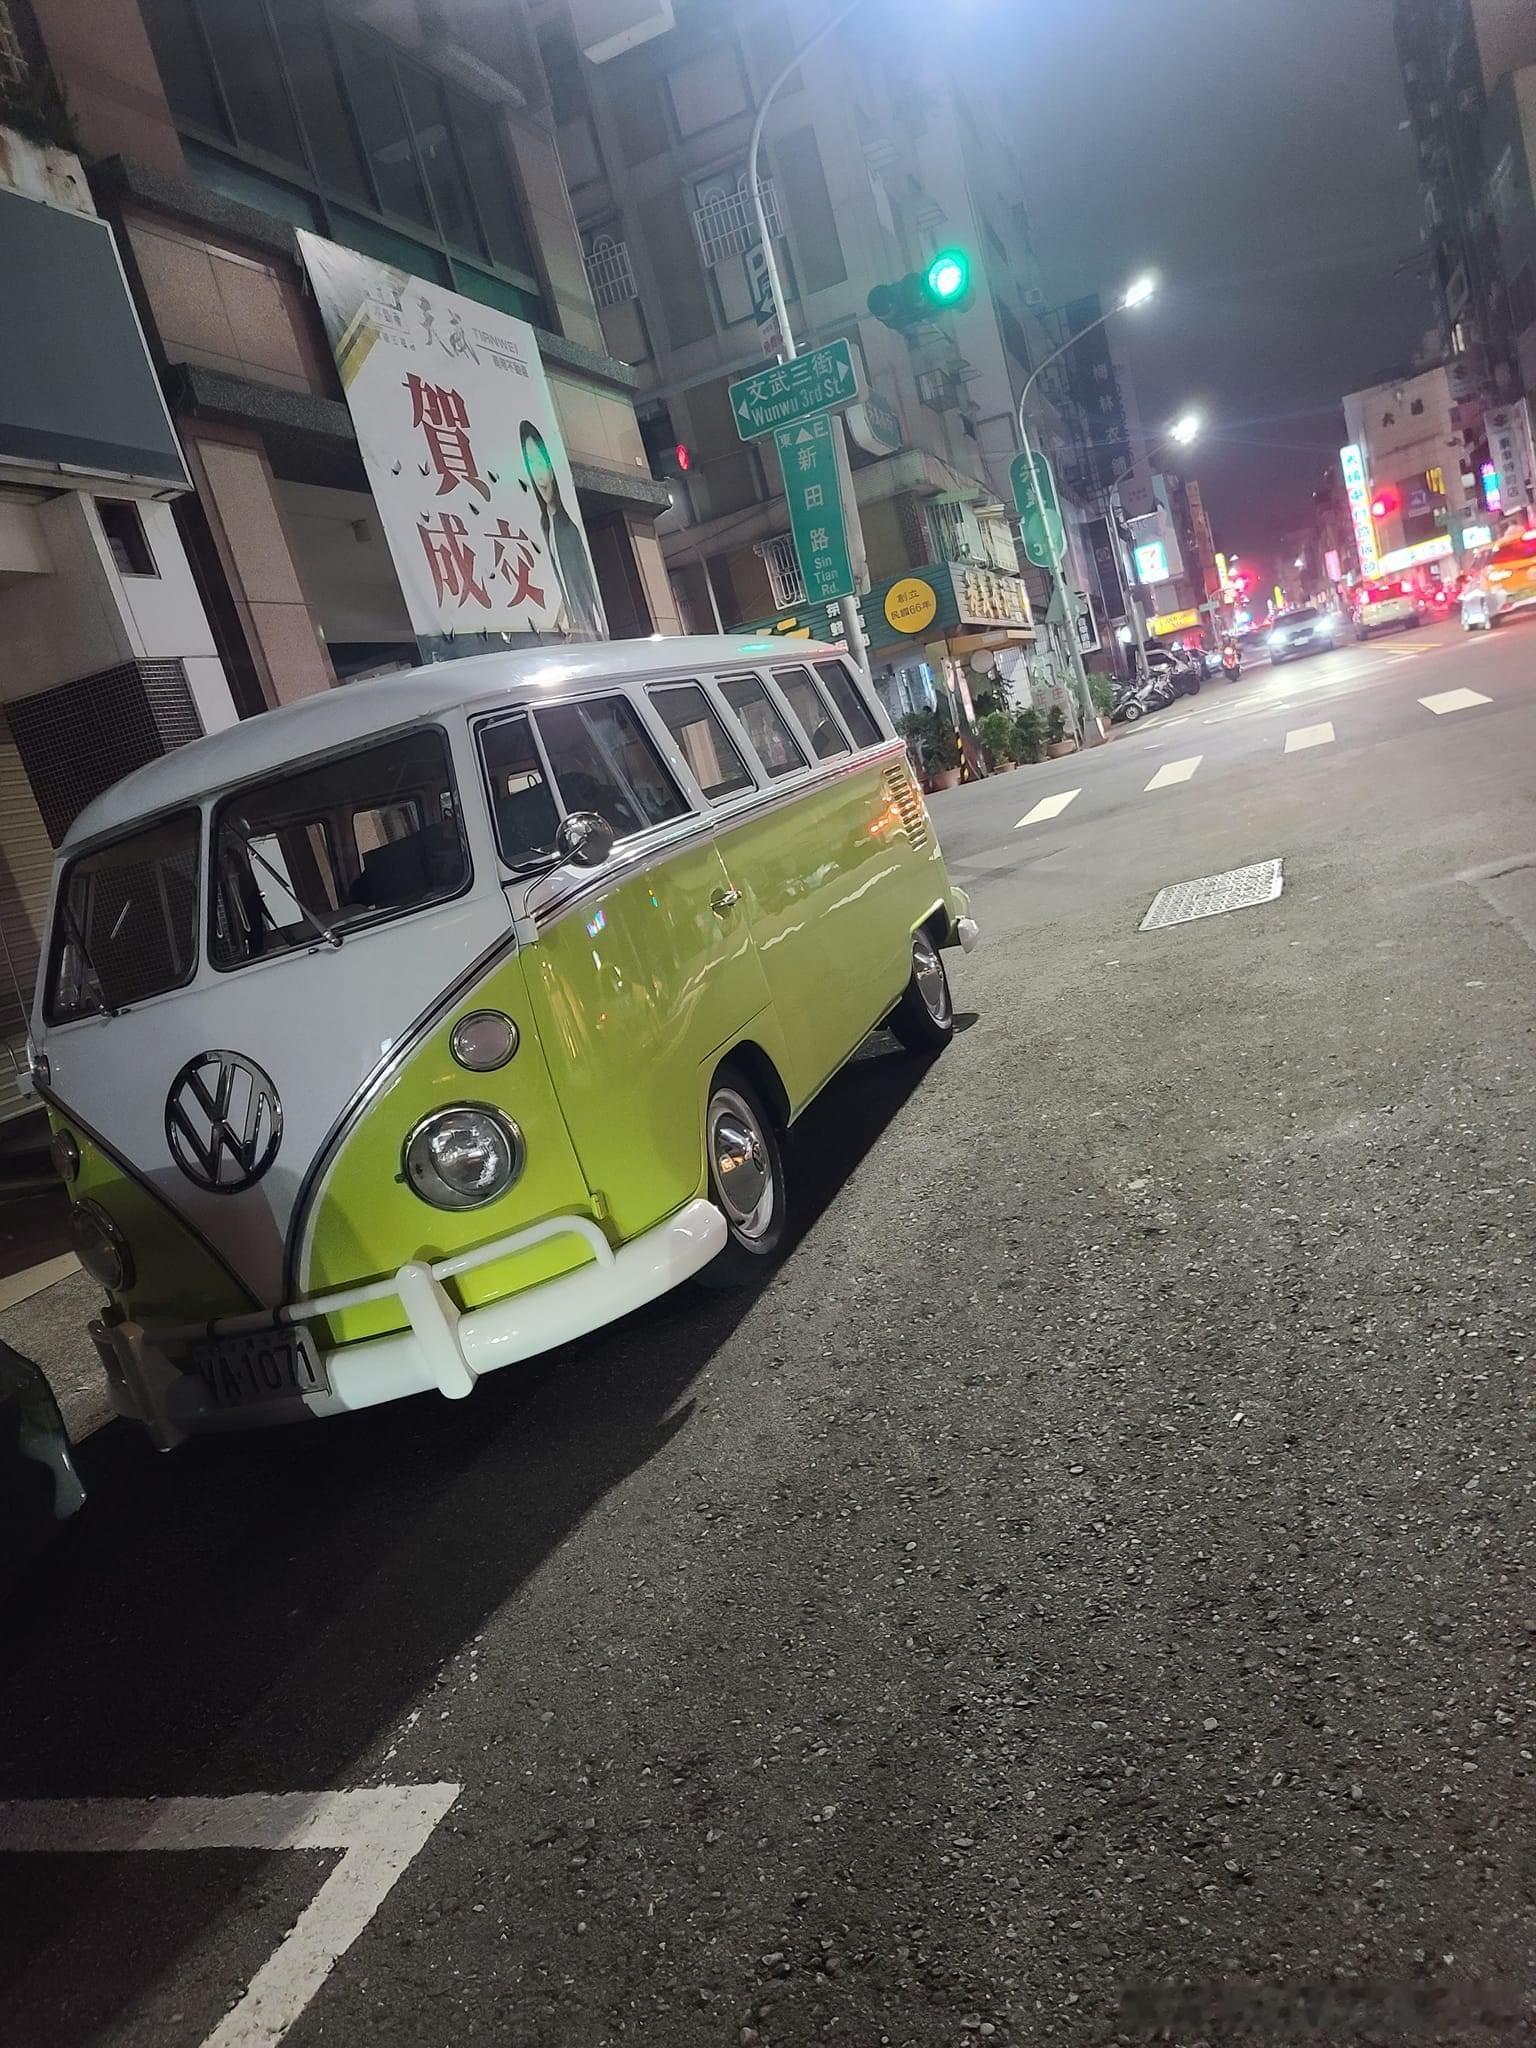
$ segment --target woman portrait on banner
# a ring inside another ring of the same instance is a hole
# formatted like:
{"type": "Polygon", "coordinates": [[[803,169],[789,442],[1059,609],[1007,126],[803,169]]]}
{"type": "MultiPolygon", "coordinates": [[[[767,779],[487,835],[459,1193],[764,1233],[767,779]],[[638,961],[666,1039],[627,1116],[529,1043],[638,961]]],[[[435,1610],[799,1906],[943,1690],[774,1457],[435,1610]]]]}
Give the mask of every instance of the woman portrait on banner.
{"type": "Polygon", "coordinates": [[[564,506],[554,465],[544,438],[532,422],[525,420],[520,429],[523,458],[529,484],[539,503],[546,556],[558,578],[562,600],[562,626],[569,636],[579,640],[607,638],[606,622],[581,527],[564,506]]]}

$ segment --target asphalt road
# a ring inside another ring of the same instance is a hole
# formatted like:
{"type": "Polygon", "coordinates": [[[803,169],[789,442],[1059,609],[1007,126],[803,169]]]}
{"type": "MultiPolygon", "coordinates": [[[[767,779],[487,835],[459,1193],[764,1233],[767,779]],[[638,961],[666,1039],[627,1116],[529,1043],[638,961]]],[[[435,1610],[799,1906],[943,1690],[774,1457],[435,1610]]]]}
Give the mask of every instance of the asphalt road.
{"type": "Polygon", "coordinates": [[[1536,627],[1469,641],[1441,628],[1244,676],[1094,752],[937,797],[932,812],[986,933],[953,975],[966,1029],[928,1069],[876,1040],[803,1123],[791,1158],[804,1235],[755,1299],[684,1295],[536,1370],[310,1431],[153,1456],[116,1424],[87,1443],[90,1519],[13,1628],[0,1693],[0,1800],[0,1841],[81,1839],[81,1847],[0,1855],[7,2043],[415,2048],[1007,2043],[1032,2048],[1143,2044],[1528,2043],[1536,2026],[1536,1579],[1533,1575],[1533,991],[1536,987],[1536,627]],[[282,1810],[161,1801],[445,1784],[461,1789],[420,1841],[382,1836],[392,1887],[327,1885],[327,1912],[284,1939],[338,1862],[282,1810]],[[1136,928],[1159,887],[1279,856],[1285,893],[1265,906],[1145,935],[1136,928]],[[262,1970],[260,2025],[219,2024],[262,1970]]]}

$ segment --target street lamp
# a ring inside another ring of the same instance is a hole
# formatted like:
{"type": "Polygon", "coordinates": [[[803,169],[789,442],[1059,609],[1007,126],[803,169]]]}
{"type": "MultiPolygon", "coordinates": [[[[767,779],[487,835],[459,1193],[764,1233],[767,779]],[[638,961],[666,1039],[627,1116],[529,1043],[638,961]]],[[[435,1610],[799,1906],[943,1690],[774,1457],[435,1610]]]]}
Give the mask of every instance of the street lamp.
{"type": "Polygon", "coordinates": [[[1182,446],[1186,446],[1195,440],[1201,431],[1202,424],[1201,415],[1192,411],[1182,415],[1169,426],[1166,438],[1182,446]]]}
{"type": "MultiPolygon", "coordinates": [[[[1067,339],[1030,372],[1020,394],[1017,409],[1017,429],[1027,477],[1035,478],[1035,460],[1027,422],[1028,399],[1039,376],[1080,340],[1104,326],[1116,312],[1133,309],[1145,303],[1156,292],[1156,276],[1148,271],[1133,281],[1110,308],[1093,322],[1069,335],[1067,339]]],[[[1065,524],[1060,522],[1061,545],[1058,551],[1055,529],[1041,504],[1041,523],[1055,581],[1068,616],[1066,622],[1069,649],[1083,729],[1086,734],[1093,716],[1091,697],[1075,619],[1070,613],[1064,569],[1065,549],[1065,524]]]]}

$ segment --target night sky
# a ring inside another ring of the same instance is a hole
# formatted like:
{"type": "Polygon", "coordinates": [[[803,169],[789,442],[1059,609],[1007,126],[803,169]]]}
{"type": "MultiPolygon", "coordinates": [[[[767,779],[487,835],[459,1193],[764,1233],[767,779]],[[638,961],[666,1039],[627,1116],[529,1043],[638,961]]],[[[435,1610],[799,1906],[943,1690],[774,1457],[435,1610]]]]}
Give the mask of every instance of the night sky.
{"type": "Polygon", "coordinates": [[[1340,445],[1340,396],[1408,364],[1430,323],[1419,193],[1387,0],[1070,0],[1072,4],[1017,5],[1005,11],[1018,23],[1020,143],[1033,179],[1028,195],[1051,302],[1118,285],[1149,265],[1161,271],[1164,289],[1149,307],[1118,317],[1148,437],[1192,402],[1206,414],[1207,434],[1181,467],[1202,484],[1219,549],[1270,555],[1282,530],[1305,522],[1313,475],[1340,445]]]}

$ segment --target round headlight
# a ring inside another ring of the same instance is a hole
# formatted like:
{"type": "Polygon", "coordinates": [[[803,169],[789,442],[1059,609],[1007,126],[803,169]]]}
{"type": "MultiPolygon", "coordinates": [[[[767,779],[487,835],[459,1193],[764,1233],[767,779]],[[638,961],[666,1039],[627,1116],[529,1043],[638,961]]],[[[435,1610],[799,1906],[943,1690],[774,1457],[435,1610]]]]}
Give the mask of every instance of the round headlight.
{"type": "Polygon", "coordinates": [[[53,1134],[50,1143],[50,1154],[55,1170],[65,1182],[71,1182],[76,1178],[80,1164],[80,1152],[77,1142],[68,1130],[60,1129],[53,1134]]]}
{"type": "Polygon", "coordinates": [[[474,1072],[492,1071],[506,1065],[517,1052],[520,1037],[517,1025],[511,1018],[496,1010],[480,1010],[468,1014],[456,1023],[450,1035],[450,1050],[457,1063],[474,1072]]]}
{"type": "Polygon", "coordinates": [[[126,1239],[108,1213],[92,1200],[86,1199],[74,1204],[71,1217],[72,1246],[83,1267],[102,1285],[113,1292],[124,1292],[133,1285],[133,1263],[126,1239]]]}
{"type": "Polygon", "coordinates": [[[439,1208],[457,1210],[480,1206],[497,1198],[511,1186],[523,1168],[524,1146],[519,1128],[508,1118],[488,1106],[470,1104],[441,1109],[424,1118],[409,1135],[403,1153],[404,1177],[421,1198],[439,1208]]]}

